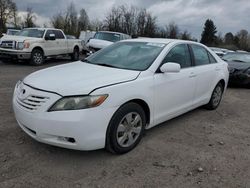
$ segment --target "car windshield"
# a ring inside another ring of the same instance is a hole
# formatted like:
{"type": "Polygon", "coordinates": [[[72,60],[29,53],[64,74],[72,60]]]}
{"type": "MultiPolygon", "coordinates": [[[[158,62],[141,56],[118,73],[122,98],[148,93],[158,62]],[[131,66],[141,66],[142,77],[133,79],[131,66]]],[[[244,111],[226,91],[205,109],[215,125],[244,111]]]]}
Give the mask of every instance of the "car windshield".
{"type": "Polygon", "coordinates": [[[18,35],[19,31],[20,30],[8,30],[7,33],[7,35],[18,35]]]}
{"type": "Polygon", "coordinates": [[[250,63],[250,54],[246,53],[229,53],[225,55],[224,55],[222,59],[226,61],[242,62],[246,63],[250,63]]]}
{"type": "Polygon", "coordinates": [[[45,30],[41,29],[25,29],[21,30],[18,34],[20,36],[31,37],[38,38],[42,38],[45,30]]]}
{"type": "Polygon", "coordinates": [[[113,33],[101,32],[97,32],[94,37],[95,39],[99,39],[108,41],[112,42],[116,42],[120,40],[120,34],[113,33]]]}
{"type": "Polygon", "coordinates": [[[119,42],[121,43],[116,43],[95,53],[86,59],[82,61],[85,62],[102,66],[112,67],[116,68],[132,70],[141,71],[148,69],[166,45],[161,43],[138,42],[137,42],[119,42]]]}

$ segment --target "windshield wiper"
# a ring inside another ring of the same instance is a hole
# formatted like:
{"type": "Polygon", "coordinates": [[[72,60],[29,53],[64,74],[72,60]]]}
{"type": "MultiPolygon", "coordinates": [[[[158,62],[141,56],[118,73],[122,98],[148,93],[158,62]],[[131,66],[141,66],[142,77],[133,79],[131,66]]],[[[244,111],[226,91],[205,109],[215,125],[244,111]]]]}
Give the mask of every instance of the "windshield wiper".
{"type": "Polygon", "coordinates": [[[238,62],[247,63],[245,61],[239,60],[233,60],[231,61],[238,62]]]}
{"type": "Polygon", "coordinates": [[[82,62],[85,62],[93,64],[90,60],[87,59],[83,59],[82,62]]]}
{"type": "Polygon", "coordinates": [[[108,67],[114,68],[118,68],[117,67],[109,64],[101,63],[99,64],[95,64],[98,65],[108,67]]]}

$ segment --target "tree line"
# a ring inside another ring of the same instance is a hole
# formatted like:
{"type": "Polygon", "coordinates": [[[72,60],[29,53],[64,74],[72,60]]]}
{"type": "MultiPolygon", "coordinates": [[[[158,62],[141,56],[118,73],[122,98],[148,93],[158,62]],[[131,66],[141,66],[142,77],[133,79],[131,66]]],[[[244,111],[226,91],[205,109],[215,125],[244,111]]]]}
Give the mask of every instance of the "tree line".
{"type": "MultiPolygon", "coordinates": [[[[198,41],[186,30],[182,31],[181,30],[178,25],[174,22],[169,23],[164,26],[158,26],[158,18],[144,8],[140,8],[133,6],[121,5],[113,7],[105,16],[103,20],[91,20],[88,15],[85,9],[76,10],[75,4],[72,1],[67,8],[63,12],[59,12],[52,16],[49,24],[56,28],[62,29],[67,34],[79,37],[80,31],[91,30],[97,31],[100,30],[105,30],[125,33],[135,37],[137,36],[144,37],[154,37],[178,39],[198,41]]],[[[227,33],[223,36],[218,32],[214,23],[210,18],[205,22],[200,42],[206,45],[226,48],[234,50],[240,49],[250,51],[250,36],[247,30],[241,30],[235,34],[231,32],[227,33]]],[[[36,27],[36,15],[29,6],[22,18],[19,16],[17,7],[13,0],[0,0],[0,34],[6,32],[7,25],[11,25],[18,28],[32,27],[36,27]]],[[[43,27],[47,27],[46,23],[43,27]]]]}

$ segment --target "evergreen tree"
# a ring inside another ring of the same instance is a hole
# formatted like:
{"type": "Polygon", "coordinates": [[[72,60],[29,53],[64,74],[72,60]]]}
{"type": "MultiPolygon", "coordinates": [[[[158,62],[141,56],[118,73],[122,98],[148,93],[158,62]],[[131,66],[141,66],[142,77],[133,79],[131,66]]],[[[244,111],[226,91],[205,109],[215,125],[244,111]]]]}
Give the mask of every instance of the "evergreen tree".
{"type": "Polygon", "coordinates": [[[214,45],[216,42],[217,37],[216,36],[217,31],[216,26],[215,26],[213,21],[209,19],[205,21],[204,29],[201,36],[201,40],[200,42],[206,45],[211,46],[209,45],[214,45]]]}

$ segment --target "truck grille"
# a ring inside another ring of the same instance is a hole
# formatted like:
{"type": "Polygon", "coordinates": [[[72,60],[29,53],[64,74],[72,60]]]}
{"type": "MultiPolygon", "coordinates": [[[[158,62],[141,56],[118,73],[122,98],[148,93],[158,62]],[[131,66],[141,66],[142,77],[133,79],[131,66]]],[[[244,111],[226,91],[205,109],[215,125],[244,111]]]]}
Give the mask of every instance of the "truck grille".
{"type": "Polygon", "coordinates": [[[40,96],[30,95],[28,97],[24,99],[20,99],[19,97],[16,97],[16,101],[18,105],[25,109],[29,111],[35,111],[37,110],[49,100],[49,97],[40,96]]]}
{"type": "Polygon", "coordinates": [[[16,48],[16,41],[2,41],[2,43],[0,45],[1,48],[14,49],[16,48]]]}

